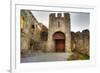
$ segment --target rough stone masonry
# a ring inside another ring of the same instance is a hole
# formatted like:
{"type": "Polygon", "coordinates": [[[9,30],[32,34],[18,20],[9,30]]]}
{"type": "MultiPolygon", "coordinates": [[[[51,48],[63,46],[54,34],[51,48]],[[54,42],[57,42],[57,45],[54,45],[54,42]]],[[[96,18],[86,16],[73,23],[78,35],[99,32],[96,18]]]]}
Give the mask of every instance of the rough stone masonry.
{"type": "Polygon", "coordinates": [[[50,52],[56,51],[57,46],[58,47],[58,49],[65,49],[64,52],[70,52],[71,50],[71,38],[70,23],[70,14],[68,13],[64,13],[64,15],[63,17],[61,13],[59,13],[57,14],[57,18],[55,14],[56,13],[51,13],[49,16],[49,21],[48,36],[47,51],[52,51],[50,52]],[[63,39],[64,41],[64,43],[60,43],[60,44],[58,43],[58,42],[61,42],[59,41],[63,42],[60,40],[63,39]],[[62,33],[62,37],[61,35],[62,33]],[[57,45],[57,43],[59,44],[57,45]],[[60,47],[59,45],[60,45],[61,45],[60,47]]]}

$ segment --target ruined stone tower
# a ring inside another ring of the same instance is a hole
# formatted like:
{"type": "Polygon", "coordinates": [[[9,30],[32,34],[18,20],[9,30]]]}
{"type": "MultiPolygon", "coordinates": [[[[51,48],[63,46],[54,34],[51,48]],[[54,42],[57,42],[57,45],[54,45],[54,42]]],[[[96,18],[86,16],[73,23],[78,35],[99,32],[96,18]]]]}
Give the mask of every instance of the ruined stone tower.
{"type": "Polygon", "coordinates": [[[71,38],[70,23],[70,14],[69,13],[65,13],[63,14],[64,16],[63,15],[62,17],[62,13],[57,13],[57,17],[55,13],[51,13],[49,16],[49,25],[48,34],[47,49],[46,50],[50,52],[56,52],[54,51],[59,52],[70,52],[71,50],[71,38]]]}

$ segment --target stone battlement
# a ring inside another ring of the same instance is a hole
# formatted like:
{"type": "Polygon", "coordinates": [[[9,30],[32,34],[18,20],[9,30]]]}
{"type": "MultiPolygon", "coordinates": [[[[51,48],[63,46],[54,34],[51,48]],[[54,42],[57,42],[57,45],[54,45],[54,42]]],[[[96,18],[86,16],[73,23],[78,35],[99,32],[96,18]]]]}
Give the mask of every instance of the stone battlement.
{"type": "Polygon", "coordinates": [[[61,13],[57,13],[57,15],[56,17],[56,13],[52,13],[48,16],[51,18],[65,18],[70,16],[69,13],[61,13]],[[64,14],[64,16],[62,15],[64,14]]]}

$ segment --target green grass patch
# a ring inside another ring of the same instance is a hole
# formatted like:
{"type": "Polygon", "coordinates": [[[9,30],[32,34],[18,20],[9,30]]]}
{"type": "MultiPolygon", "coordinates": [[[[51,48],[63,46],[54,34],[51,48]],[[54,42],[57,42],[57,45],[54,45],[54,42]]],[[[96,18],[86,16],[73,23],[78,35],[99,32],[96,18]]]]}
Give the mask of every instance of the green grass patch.
{"type": "Polygon", "coordinates": [[[68,61],[73,60],[89,60],[89,56],[87,55],[82,54],[75,52],[66,60],[70,60],[68,61]]]}

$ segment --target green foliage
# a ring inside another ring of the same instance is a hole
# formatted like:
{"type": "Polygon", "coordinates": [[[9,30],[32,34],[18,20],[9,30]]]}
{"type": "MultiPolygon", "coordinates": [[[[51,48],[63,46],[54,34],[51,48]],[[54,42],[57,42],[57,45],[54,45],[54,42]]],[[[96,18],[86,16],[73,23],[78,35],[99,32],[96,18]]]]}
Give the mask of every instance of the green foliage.
{"type": "Polygon", "coordinates": [[[81,54],[77,52],[75,52],[67,59],[70,60],[88,60],[89,58],[89,56],[84,54],[81,54]]]}
{"type": "Polygon", "coordinates": [[[84,60],[89,59],[89,56],[87,55],[80,55],[80,60],[84,60]]]}

